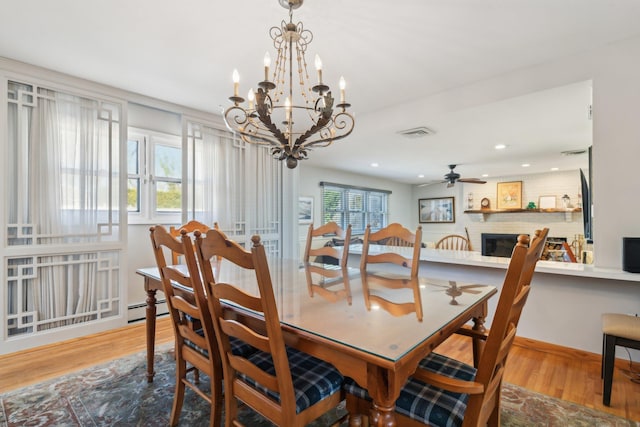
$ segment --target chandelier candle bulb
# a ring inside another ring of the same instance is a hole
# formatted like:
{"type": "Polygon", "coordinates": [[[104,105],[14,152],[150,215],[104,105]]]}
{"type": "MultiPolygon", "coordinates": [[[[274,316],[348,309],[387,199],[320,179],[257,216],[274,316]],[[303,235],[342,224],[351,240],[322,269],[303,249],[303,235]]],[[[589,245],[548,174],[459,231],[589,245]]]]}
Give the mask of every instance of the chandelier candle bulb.
{"type": "Polygon", "coordinates": [[[315,67],[318,73],[318,84],[321,85],[322,85],[322,62],[319,56],[319,55],[316,54],[315,59],[315,67]]]}
{"type": "Polygon", "coordinates": [[[269,69],[271,62],[271,58],[268,52],[266,52],[264,58],[264,65],[265,77],[265,81],[269,81],[269,69]]]}
{"type": "Polygon", "coordinates": [[[248,96],[249,110],[252,110],[254,107],[255,94],[252,88],[251,88],[248,93],[248,96]]]}
{"type": "Polygon", "coordinates": [[[340,100],[341,104],[344,104],[345,102],[345,90],[346,84],[345,80],[343,76],[341,76],[339,81],[340,93],[340,100]]]}
{"type": "Polygon", "coordinates": [[[238,69],[234,69],[232,76],[233,81],[234,85],[234,96],[237,97],[238,97],[239,93],[239,74],[237,70],[238,69]]]}
{"type": "Polygon", "coordinates": [[[286,120],[288,124],[290,124],[291,118],[291,101],[289,97],[286,97],[285,104],[286,120]]]}

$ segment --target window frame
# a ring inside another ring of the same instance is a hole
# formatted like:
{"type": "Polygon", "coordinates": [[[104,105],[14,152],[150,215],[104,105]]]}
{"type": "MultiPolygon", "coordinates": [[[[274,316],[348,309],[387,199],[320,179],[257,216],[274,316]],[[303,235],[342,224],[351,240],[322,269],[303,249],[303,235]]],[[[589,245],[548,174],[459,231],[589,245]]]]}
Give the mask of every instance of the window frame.
{"type": "Polygon", "coordinates": [[[388,225],[389,196],[392,191],[355,186],[325,182],[320,182],[321,192],[322,213],[321,224],[323,225],[327,223],[326,219],[329,214],[340,214],[341,218],[340,222],[336,221],[341,228],[345,229],[351,222],[352,228],[352,235],[357,235],[364,234],[367,225],[371,224],[373,215],[374,216],[383,218],[379,226],[372,225],[372,231],[376,231],[388,225]],[[325,191],[340,192],[342,200],[341,209],[330,209],[326,204],[325,191]],[[352,195],[357,195],[362,197],[362,208],[355,209],[349,202],[352,195]],[[350,219],[353,215],[358,215],[363,214],[363,219],[362,228],[356,228],[350,219]],[[373,211],[371,202],[372,196],[381,198],[381,209],[373,211]]]}
{"type": "Polygon", "coordinates": [[[182,136],[133,127],[129,127],[127,139],[127,182],[133,179],[137,179],[139,184],[138,201],[138,210],[130,210],[127,202],[127,210],[129,217],[129,223],[181,223],[183,208],[183,195],[185,191],[185,185],[182,159],[184,155],[182,136]],[[159,145],[174,147],[180,150],[179,165],[181,169],[178,178],[164,176],[155,172],[155,160],[156,148],[159,145]],[[175,212],[158,210],[157,203],[157,190],[159,182],[174,183],[179,184],[181,188],[181,193],[180,197],[181,205],[175,212]],[[128,170],[129,162],[129,141],[136,141],[138,145],[138,173],[132,173],[128,170]]]}

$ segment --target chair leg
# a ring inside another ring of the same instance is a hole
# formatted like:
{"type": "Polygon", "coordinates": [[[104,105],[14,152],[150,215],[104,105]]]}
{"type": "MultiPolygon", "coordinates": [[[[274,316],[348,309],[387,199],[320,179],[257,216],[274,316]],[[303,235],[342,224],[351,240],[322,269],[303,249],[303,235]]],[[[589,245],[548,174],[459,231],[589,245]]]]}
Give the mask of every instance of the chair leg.
{"type": "Polygon", "coordinates": [[[184,381],[186,377],[187,370],[186,363],[181,357],[177,357],[176,362],[176,381],[173,404],[170,419],[170,426],[173,427],[178,425],[180,415],[183,404],[185,392],[185,385],[184,381]]]}
{"type": "Polygon", "coordinates": [[[487,427],[499,427],[501,424],[501,410],[500,403],[501,399],[502,381],[499,387],[494,398],[495,400],[494,407],[487,421],[487,427]]]}
{"type": "Polygon", "coordinates": [[[604,370],[603,377],[603,404],[606,406],[610,406],[611,395],[613,376],[615,359],[616,337],[611,335],[604,335],[603,370],[604,370]]]}
{"type": "Polygon", "coordinates": [[[210,394],[211,404],[210,427],[221,427],[221,419],[223,408],[223,398],[222,381],[219,375],[214,374],[210,379],[211,390],[210,394]]]}
{"type": "Polygon", "coordinates": [[[606,335],[604,334],[603,333],[602,340],[602,348],[601,355],[602,353],[601,362],[601,379],[605,378],[604,377],[604,365],[605,347],[605,339],[606,335]]]}

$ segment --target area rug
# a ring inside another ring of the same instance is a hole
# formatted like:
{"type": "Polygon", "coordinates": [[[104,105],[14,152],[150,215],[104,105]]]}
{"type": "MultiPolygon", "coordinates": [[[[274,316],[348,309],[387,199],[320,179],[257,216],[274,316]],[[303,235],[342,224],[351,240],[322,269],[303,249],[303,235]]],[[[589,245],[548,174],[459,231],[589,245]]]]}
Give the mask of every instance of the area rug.
{"type": "MultiPolygon", "coordinates": [[[[153,383],[146,383],[146,370],[145,353],[140,353],[62,377],[6,393],[0,395],[0,427],[35,426],[73,427],[106,426],[167,426],[171,409],[174,386],[174,361],[168,344],[157,348],[155,363],[156,375],[153,383]]],[[[533,392],[511,384],[504,384],[502,405],[502,425],[509,427],[534,426],[546,427],[555,426],[640,427],[638,423],[533,392]]],[[[209,408],[205,401],[188,389],[180,419],[180,426],[207,426],[209,419],[209,408]]],[[[243,422],[246,426],[257,427],[273,425],[246,407],[240,411],[243,422]]],[[[344,414],[344,407],[325,415],[309,425],[315,427],[327,426],[344,414]]],[[[202,388],[208,389],[207,376],[201,375],[202,388]]]]}

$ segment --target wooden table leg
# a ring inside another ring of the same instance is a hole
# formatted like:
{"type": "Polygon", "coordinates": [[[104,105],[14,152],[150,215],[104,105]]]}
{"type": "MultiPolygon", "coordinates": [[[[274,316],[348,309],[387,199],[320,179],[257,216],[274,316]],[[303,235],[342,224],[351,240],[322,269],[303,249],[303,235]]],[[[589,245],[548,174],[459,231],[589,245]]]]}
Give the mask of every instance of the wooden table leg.
{"type": "Polygon", "coordinates": [[[146,304],[146,313],[145,317],[146,325],[147,364],[147,380],[149,383],[153,382],[154,374],[155,335],[156,325],[156,289],[151,289],[147,282],[149,278],[145,278],[145,287],[147,295],[146,304]]]}
{"type": "Polygon", "coordinates": [[[397,426],[394,411],[395,407],[391,405],[391,407],[379,405],[374,402],[373,407],[371,413],[371,421],[370,425],[380,427],[393,427],[397,426]]]}
{"type": "MultiPolygon", "coordinates": [[[[473,325],[472,329],[483,334],[486,334],[485,322],[488,309],[488,303],[486,300],[482,305],[480,313],[473,318],[473,325]]],[[[484,348],[485,341],[477,338],[473,338],[472,343],[474,366],[477,368],[479,364],[482,352],[484,348]]]]}

